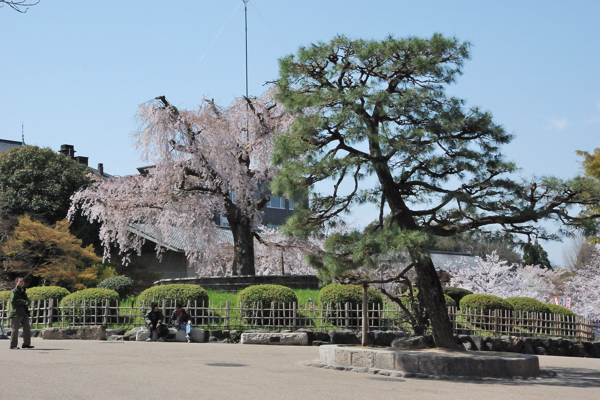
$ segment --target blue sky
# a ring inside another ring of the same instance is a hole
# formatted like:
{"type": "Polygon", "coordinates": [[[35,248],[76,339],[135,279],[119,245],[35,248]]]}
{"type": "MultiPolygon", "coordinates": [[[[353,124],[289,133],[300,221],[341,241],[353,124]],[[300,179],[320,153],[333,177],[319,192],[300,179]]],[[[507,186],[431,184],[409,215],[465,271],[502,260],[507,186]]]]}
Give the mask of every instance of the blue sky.
{"type": "MultiPolygon", "coordinates": [[[[89,156],[91,167],[104,162],[105,171],[116,175],[133,174],[141,164],[129,134],[137,129],[135,115],[138,105],[163,94],[176,106],[193,108],[206,96],[225,106],[245,92],[244,47],[244,3],[240,0],[200,1],[169,1],[146,0],[108,1],[43,0],[23,15],[5,7],[0,9],[0,26],[4,34],[0,47],[0,139],[21,140],[21,122],[25,125],[25,142],[58,150],[61,144],[73,144],[79,156],[89,156]]],[[[383,38],[389,34],[396,36],[430,36],[435,32],[472,42],[471,58],[450,92],[467,100],[469,106],[478,106],[493,113],[496,121],[516,137],[504,150],[505,156],[522,167],[522,176],[554,175],[566,179],[581,172],[576,150],[591,151],[600,145],[600,33],[600,1],[382,1],[330,0],[324,1],[250,0],[248,4],[249,93],[259,96],[264,90],[264,83],[277,78],[279,57],[296,52],[299,46],[329,39],[340,33],[355,38],[383,38]]],[[[544,243],[555,263],[562,263],[561,245],[544,243]]]]}

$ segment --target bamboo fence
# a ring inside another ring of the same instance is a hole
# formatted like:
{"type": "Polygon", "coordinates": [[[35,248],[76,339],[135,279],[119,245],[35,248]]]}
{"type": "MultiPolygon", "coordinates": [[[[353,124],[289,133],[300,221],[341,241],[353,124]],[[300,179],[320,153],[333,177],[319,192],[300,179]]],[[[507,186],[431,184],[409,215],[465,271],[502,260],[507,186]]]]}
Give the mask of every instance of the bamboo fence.
{"type": "MultiPolygon", "coordinates": [[[[362,306],[349,303],[339,304],[334,307],[309,303],[301,306],[296,303],[264,305],[260,303],[244,306],[232,307],[230,301],[216,304],[210,301],[205,303],[188,302],[186,309],[191,317],[193,327],[210,329],[254,329],[279,330],[304,328],[314,330],[360,330],[362,325],[362,306]]],[[[492,310],[486,313],[479,310],[462,310],[450,306],[448,313],[455,333],[471,335],[534,337],[550,336],[590,341],[594,339],[594,325],[592,321],[581,316],[492,310]]],[[[81,304],[61,305],[55,300],[32,301],[30,309],[30,322],[33,327],[68,327],[94,325],[126,328],[145,325],[144,317],[149,308],[146,304],[130,301],[112,302],[107,300],[81,304]]],[[[401,309],[394,304],[369,305],[368,314],[369,331],[380,330],[411,330],[401,309]]],[[[0,322],[5,329],[9,327],[9,317],[8,302],[2,302],[0,309],[0,322]]],[[[175,308],[175,302],[163,301],[158,305],[167,320],[175,308]]]]}

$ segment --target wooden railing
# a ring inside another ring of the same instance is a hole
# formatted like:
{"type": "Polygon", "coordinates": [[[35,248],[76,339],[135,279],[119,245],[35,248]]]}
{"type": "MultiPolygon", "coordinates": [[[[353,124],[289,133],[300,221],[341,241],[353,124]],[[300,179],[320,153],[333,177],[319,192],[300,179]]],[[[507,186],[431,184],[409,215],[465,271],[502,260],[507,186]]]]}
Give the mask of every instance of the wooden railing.
{"type": "MultiPolygon", "coordinates": [[[[186,309],[191,316],[193,326],[211,329],[250,329],[255,328],[273,330],[305,328],[315,330],[337,330],[341,329],[360,330],[362,322],[362,306],[349,303],[339,304],[334,307],[309,303],[301,306],[296,303],[263,305],[259,303],[246,306],[234,306],[228,301],[224,304],[188,302],[186,309]]],[[[560,337],[581,340],[594,340],[593,323],[588,319],[578,316],[493,310],[487,313],[476,310],[460,310],[450,306],[448,313],[456,334],[499,336],[506,335],[524,337],[538,337],[543,336],[560,337]]],[[[60,306],[56,300],[32,301],[30,309],[31,324],[38,327],[100,325],[115,327],[132,327],[145,325],[144,317],[149,307],[145,304],[132,301],[111,302],[103,301],[77,305],[73,304],[60,306]]],[[[396,304],[370,305],[368,312],[369,330],[398,330],[411,331],[410,326],[405,322],[403,311],[396,304]]],[[[5,301],[0,308],[0,321],[5,329],[9,328],[8,305],[5,301]]],[[[158,305],[167,320],[175,308],[174,302],[162,301],[158,305]]]]}

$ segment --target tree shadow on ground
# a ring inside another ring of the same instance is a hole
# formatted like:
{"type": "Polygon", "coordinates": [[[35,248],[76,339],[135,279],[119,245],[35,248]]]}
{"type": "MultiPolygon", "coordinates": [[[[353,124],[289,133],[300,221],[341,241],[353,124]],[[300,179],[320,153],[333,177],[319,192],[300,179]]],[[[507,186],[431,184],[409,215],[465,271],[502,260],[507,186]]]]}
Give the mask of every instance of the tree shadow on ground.
{"type": "Polygon", "coordinates": [[[534,385],[539,386],[557,386],[566,387],[589,388],[595,387],[600,388],[600,371],[595,369],[581,368],[564,368],[557,367],[546,369],[542,371],[551,371],[556,373],[557,376],[532,380],[533,379],[521,380],[517,379],[513,380],[502,380],[504,381],[487,380],[472,382],[478,384],[500,384],[510,386],[530,386],[534,385]]]}

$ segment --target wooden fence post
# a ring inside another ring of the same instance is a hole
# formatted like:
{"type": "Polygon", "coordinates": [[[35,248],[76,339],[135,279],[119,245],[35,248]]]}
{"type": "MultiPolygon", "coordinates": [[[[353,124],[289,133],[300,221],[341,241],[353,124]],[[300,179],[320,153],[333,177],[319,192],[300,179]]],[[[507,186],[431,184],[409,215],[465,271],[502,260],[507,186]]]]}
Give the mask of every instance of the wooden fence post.
{"type": "Polygon", "coordinates": [[[109,299],[105,299],[104,315],[103,320],[103,326],[106,327],[108,326],[109,313],[110,301],[109,299]]]}
{"type": "Polygon", "coordinates": [[[47,324],[45,324],[49,327],[52,327],[53,321],[54,301],[54,299],[50,299],[49,302],[47,310],[47,324]]]}

